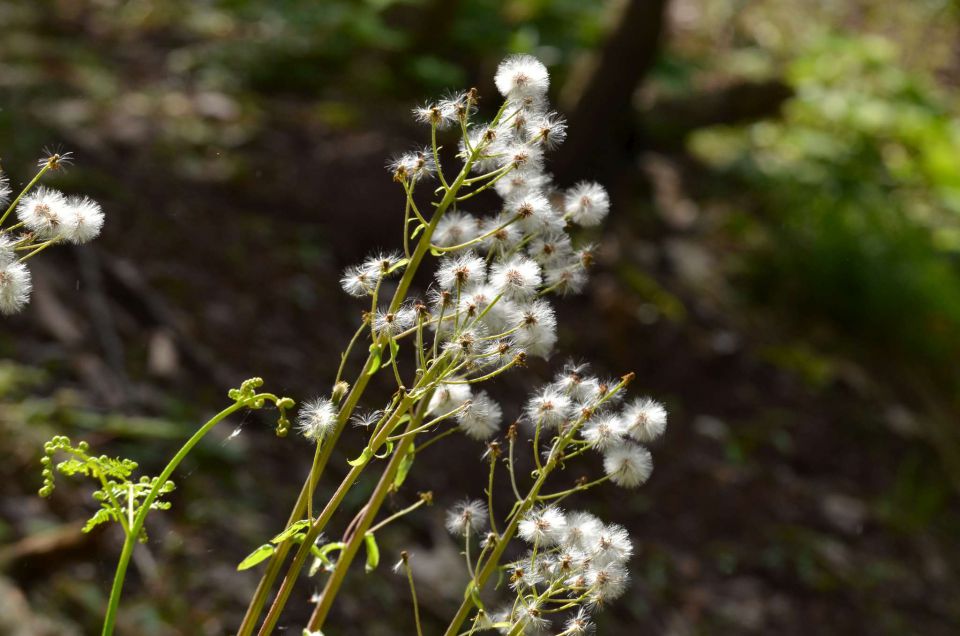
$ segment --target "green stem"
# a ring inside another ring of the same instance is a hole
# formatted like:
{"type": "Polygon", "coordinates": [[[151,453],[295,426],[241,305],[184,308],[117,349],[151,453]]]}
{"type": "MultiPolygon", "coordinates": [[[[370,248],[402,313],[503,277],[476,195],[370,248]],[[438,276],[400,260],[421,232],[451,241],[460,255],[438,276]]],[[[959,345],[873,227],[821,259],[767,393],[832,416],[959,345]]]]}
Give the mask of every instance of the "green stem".
{"type": "Polygon", "coordinates": [[[258,401],[276,397],[269,394],[258,394],[245,400],[239,401],[221,411],[202,426],[179,450],[156,479],[150,491],[145,498],[126,537],[118,563],[103,625],[102,636],[112,636],[114,628],[124,581],[134,547],[142,532],[148,513],[162,486],[167,482],[174,471],[186,456],[213,427],[233,413],[258,401]]]}
{"type": "Polygon", "coordinates": [[[2,216],[0,216],[0,228],[24,195],[28,193],[39,180],[51,167],[51,163],[45,163],[44,165],[27,185],[10,204],[2,216]]]}
{"type": "MultiPolygon", "coordinates": [[[[364,541],[365,534],[371,526],[386,496],[392,488],[396,473],[413,441],[413,436],[406,436],[399,443],[368,502],[363,515],[337,561],[336,568],[328,580],[321,597],[307,625],[308,630],[320,630],[330,610],[349,567],[364,541]]],[[[415,429],[423,419],[426,405],[424,405],[417,417],[412,418],[407,427],[408,431],[415,429]]]]}
{"type": "MultiPolygon", "coordinates": [[[[275,624],[292,589],[293,582],[302,567],[310,546],[367,464],[363,464],[349,472],[312,527],[290,566],[270,611],[276,615],[271,620],[268,614],[260,633],[269,634],[275,624]]],[[[387,312],[395,312],[404,300],[419,266],[429,249],[433,233],[444,213],[456,201],[456,194],[469,173],[476,155],[476,151],[465,164],[453,185],[445,188],[445,193],[429,223],[424,230],[399,282],[387,312]]],[[[252,634],[270,590],[279,573],[282,563],[291,547],[289,541],[278,547],[260,583],[237,636],[248,636],[252,634]]],[[[365,389],[370,377],[369,371],[373,363],[373,357],[371,353],[347,399],[347,404],[342,408],[337,427],[330,437],[325,449],[326,455],[318,470],[312,470],[308,480],[317,480],[349,416],[365,389]]],[[[299,519],[304,507],[299,500],[291,519],[299,519]]],[[[504,102],[493,121],[493,125],[497,124],[508,103],[504,102]]],[[[432,132],[435,159],[439,158],[435,138],[435,125],[432,132]]],[[[438,161],[438,172],[442,183],[444,180],[438,161]]],[[[411,203],[413,211],[418,212],[415,203],[411,203]]],[[[306,486],[301,493],[301,498],[305,496],[306,486]]]]}

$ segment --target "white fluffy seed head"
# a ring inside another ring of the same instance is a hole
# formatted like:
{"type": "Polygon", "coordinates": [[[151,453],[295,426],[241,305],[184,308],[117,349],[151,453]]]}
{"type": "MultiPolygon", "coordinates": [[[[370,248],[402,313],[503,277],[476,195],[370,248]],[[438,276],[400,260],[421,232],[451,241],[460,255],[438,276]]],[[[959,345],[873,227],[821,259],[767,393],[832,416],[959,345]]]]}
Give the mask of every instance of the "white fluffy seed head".
{"type": "Polygon", "coordinates": [[[461,299],[466,288],[484,284],[486,275],[486,261],[471,251],[454,257],[446,257],[440,261],[435,276],[441,289],[446,290],[461,289],[461,299]]]}
{"type": "Polygon", "coordinates": [[[618,414],[606,414],[590,419],[581,430],[581,435],[592,447],[602,452],[609,450],[621,444],[626,432],[624,422],[618,414]]]}
{"type": "Polygon", "coordinates": [[[594,182],[581,182],[566,192],[564,203],[564,212],[569,219],[581,226],[594,226],[599,224],[608,214],[610,207],[609,197],[604,187],[594,182]]]}
{"type": "Polygon", "coordinates": [[[471,241],[479,235],[480,223],[476,218],[469,214],[457,211],[452,211],[446,213],[438,223],[432,237],[432,243],[442,247],[450,247],[471,241]]]}
{"type": "Polygon", "coordinates": [[[537,300],[531,303],[520,305],[514,308],[511,314],[511,322],[519,328],[513,335],[515,341],[520,346],[530,355],[542,357],[547,357],[553,349],[557,341],[555,312],[549,303],[543,300],[537,300]]]}
{"type": "Polygon", "coordinates": [[[15,241],[5,234],[0,234],[0,267],[4,266],[16,260],[15,241]]]}
{"type": "Polygon", "coordinates": [[[451,534],[462,537],[472,533],[482,532],[486,528],[487,520],[487,506],[482,500],[465,500],[455,504],[446,514],[446,528],[451,534]]]}
{"type": "Polygon", "coordinates": [[[70,197],[65,204],[72,209],[72,213],[68,214],[63,226],[62,234],[65,239],[75,244],[82,244],[90,241],[99,235],[104,222],[104,214],[100,204],[86,197],[70,197]]]}
{"type": "Polygon", "coordinates": [[[569,236],[561,232],[554,231],[537,237],[530,243],[527,251],[529,256],[546,268],[556,263],[561,263],[573,257],[574,251],[569,236]]]}
{"type": "Polygon", "coordinates": [[[567,515],[567,527],[562,542],[566,548],[574,550],[594,550],[598,538],[604,527],[603,523],[593,514],[582,511],[576,511],[567,515]]]}
{"type": "Polygon", "coordinates": [[[67,229],[73,221],[74,211],[62,193],[45,187],[39,187],[32,193],[24,197],[17,206],[17,213],[19,220],[23,222],[26,228],[44,239],[63,238],[67,229]]]}
{"type": "Polygon", "coordinates": [[[361,266],[361,269],[368,274],[373,281],[391,276],[401,269],[402,257],[398,252],[377,252],[368,257],[361,266]]]}
{"type": "Polygon", "coordinates": [[[640,442],[647,443],[656,439],[664,433],[667,422],[667,412],[662,404],[649,398],[643,398],[633,401],[624,411],[628,435],[640,442]]]}
{"type": "Polygon", "coordinates": [[[298,415],[297,424],[298,429],[308,440],[320,441],[336,428],[337,414],[335,405],[328,398],[319,398],[302,405],[298,415]]]}
{"type": "Polygon", "coordinates": [[[586,580],[591,590],[591,597],[594,604],[602,605],[618,598],[625,592],[629,581],[629,574],[623,566],[615,564],[611,564],[601,567],[592,567],[586,574],[586,580]]]}
{"type": "Polygon", "coordinates": [[[383,333],[391,335],[396,335],[412,327],[416,321],[416,313],[414,309],[410,307],[402,307],[392,312],[388,311],[378,310],[374,316],[373,323],[374,330],[378,333],[383,333]]]}
{"type": "Polygon", "coordinates": [[[342,289],[348,294],[355,297],[363,297],[372,294],[380,277],[370,273],[362,266],[352,266],[345,269],[340,281],[342,289]]]}
{"type": "Polygon", "coordinates": [[[531,193],[540,192],[550,187],[551,181],[549,177],[542,173],[529,170],[519,171],[515,170],[510,172],[504,177],[497,181],[494,187],[497,193],[504,199],[524,196],[531,193]]]}
{"type": "Polygon", "coordinates": [[[535,426],[539,423],[546,427],[557,427],[567,422],[571,414],[572,402],[569,397],[552,386],[547,386],[528,401],[526,408],[526,415],[535,426]]]}
{"type": "Polygon", "coordinates": [[[600,567],[610,564],[623,564],[630,559],[633,553],[633,545],[628,532],[620,525],[612,523],[601,526],[600,530],[594,536],[591,543],[587,548],[590,554],[592,563],[600,567]]]}
{"type": "Polygon", "coordinates": [[[588,278],[587,273],[579,263],[575,261],[564,263],[552,263],[544,269],[544,277],[546,286],[555,292],[563,295],[580,293],[586,285],[588,278]]]}
{"type": "Polygon", "coordinates": [[[536,262],[521,256],[516,256],[505,262],[497,262],[492,266],[490,276],[490,284],[508,299],[523,300],[533,296],[542,282],[540,267],[536,262]]]}
{"type": "Polygon", "coordinates": [[[549,74],[542,62],[530,55],[512,55],[501,61],[494,78],[495,84],[499,92],[505,97],[515,100],[523,100],[527,98],[543,98],[549,87],[549,74]]]}
{"type": "Polygon", "coordinates": [[[9,186],[9,181],[6,175],[0,170],[0,206],[6,206],[9,201],[10,196],[12,192],[11,188],[9,186]]]}
{"type": "Polygon", "coordinates": [[[473,399],[469,406],[456,415],[460,427],[468,437],[480,440],[488,439],[499,430],[502,418],[502,408],[485,392],[480,392],[473,399]]]}
{"type": "Polygon", "coordinates": [[[387,170],[392,174],[395,181],[413,183],[433,177],[436,171],[436,163],[430,148],[423,148],[399,155],[390,160],[387,165],[387,170]]]}
{"type": "Polygon", "coordinates": [[[653,471],[653,464],[651,455],[647,449],[641,446],[632,444],[622,444],[609,449],[604,454],[604,470],[614,484],[627,488],[633,488],[645,483],[653,471]]]}
{"type": "Polygon", "coordinates": [[[30,272],[25,264],[11,261],[6,263],[0,263],[0,313],[7,315],[18,313],[29,300],[32,287],[32,282],[30,272]]]}
{"type": "Polygon", "coordinates": [[[586,608],[581,607],[574,616],[571,616],[564,625],[564,634],[570,636],[587,636],[594,633],[596,628],[586,608]]]}
{"type": "Polygon", "coordinates": [[[483,248],[496,254],[500,254],[508,252],[516,246],[524,236],[517,223],[508,223],[512,218],[504,214],[484,220],[481,227],[481,234],[491,234],[483,242],[483,248]]]}
{"type": "Polygon", "coordinates": [[[562,510],[556,506],[551,505],[529,511],[520,522],[518,526],[518,533],[521,538],[530,543],[542,546],[550,546],[558,544],[563,538],[566,532],[567,522],[566,517],[562,510]]]}
{"type": "Polygon", "coordinates": [[[470,400],[472,395],[469,384],[441,383],[435,390],[428,405],[428,411],[432,414],[440,415],[454,410],[468,400],[470,400]]]}

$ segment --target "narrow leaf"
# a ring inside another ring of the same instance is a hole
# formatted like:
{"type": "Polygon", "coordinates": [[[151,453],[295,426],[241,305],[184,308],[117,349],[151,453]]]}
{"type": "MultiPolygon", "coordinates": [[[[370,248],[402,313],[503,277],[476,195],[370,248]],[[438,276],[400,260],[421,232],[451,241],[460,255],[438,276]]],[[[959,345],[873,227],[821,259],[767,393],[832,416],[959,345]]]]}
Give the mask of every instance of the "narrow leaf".
{"type": "Polygon", "coordinates": [[[365,465],[374,456],[374,452],[370,447],[366,447],[358,458],[348,461],[348,464],[354,467],[365,465]]]}
{"type": "Polygon", "coordinates": [[[370,573],[376,569],[380,560],[380,555],[378,546],[374,534],[370,532],[367,532],[364,538],[367,554],[365,569],[366,573],[370,573]]]}
{"type": "Polygon", "coordinates": [[[382,347],[375,343],[370,345],[369,350],[373,357],[370,368],[366,375],[373,375],[380,369],[381,365],[382,347]]]}
{"type": "Polygon", "coordinates": [[[263,544],[244,559],[237,567],[237,571],[242,571],[250,568],[271,557],[275,552],[274,546],[270,544],[263,544]]]}
{"type": "Polygon", "coordinates": [[[393,482],[393,489],[398,490],[405,480],[412,467],[415,457],[415,445],[411,444],[403,458],[399,466],[393,482]]]}
{"type": "Polygon", "coordinates": [[[310,526],[311,524],[310,520],[303,519],[305,520],[300,520],[292,524],[283,531],[271,539],[271,543],[278,544],[282,543],[292,537],[301,530],[310,526]]]}

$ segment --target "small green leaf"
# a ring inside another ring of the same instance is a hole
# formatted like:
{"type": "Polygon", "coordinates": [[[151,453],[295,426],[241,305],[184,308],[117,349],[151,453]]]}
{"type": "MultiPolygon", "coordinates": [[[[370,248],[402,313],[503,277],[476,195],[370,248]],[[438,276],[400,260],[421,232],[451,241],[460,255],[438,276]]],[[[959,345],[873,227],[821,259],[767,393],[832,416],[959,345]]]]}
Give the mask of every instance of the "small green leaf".
{"type": "Polygon", "coordinates": [[[304,519],[305,520],[300,520],[292,524],[283,531],[271,539],[271,543],[279,544],[291,538],[301,530],[310,526],[312,521],[304,519]]]}
{"type": "Polygon", "coordinates": [[[365,465],[374,456],[374,452],[370,447],[366,447],[358,458],[348,461],[348,464],[354,467],[365,465]]]}
{"type": "Polygon", "coordinates": [[[237,567],[237,571],[242,571],[250,568],[271,557],[275,552],[274,546],[268,543],[260,546],[244,559],[237,567]]]}
{"type": "Polygon", "coordinates": [[[374,534],[371,532],[367,532],[364,537],[365,544],[367,552],[367,556],[365,568],[366,573],[372,573],[377,567],[380,560],[380,554],[374,534]]]}
{"type": "Polygon", "coordinates": [[[379,370],[381,366],[382,348],[379,344],[374,343],[370,345],[369,350],[373,357],[369,371],[367,371],[367,375],[371,376],[379,370]]]}
{"type": "Polygon", "coordinates": [[[393,489],[398,490],[405,480],[412,467],[415,457],[415,445],[411,443],[399,466],[393,482],[393,489]]]}
{"type": "Polygon", "coordinates": [[[427,227],[424,224],[420,223],[415,229],[411,235],[411,238],[416,238],[419,233],[427,227]]]}

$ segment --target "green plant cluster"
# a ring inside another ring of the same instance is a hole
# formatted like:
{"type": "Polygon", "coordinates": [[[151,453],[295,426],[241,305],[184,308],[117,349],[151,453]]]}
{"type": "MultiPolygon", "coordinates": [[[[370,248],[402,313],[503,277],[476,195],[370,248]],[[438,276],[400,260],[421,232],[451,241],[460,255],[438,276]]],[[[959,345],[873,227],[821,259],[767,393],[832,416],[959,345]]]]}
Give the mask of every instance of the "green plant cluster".
{"type": "MultiPolygon", "coordinates": [[[[53,493],[55,482],[55,471],[67,476],[81,476],[88,477],[100,483],[101,487],[92,494],[93,499],[99,503],[100,507],[81,529],[85,533],[108,521],[119,522],[127,533],[132,529],[134,519],[142,506],[147,505],[152,510],[170,509],[171,503],[159,500],[161,496],[168,494],[175,489],[175,483],[166,479],[157,489],[158,477],[141,476],[137,481],[130,480],[138,465],[133,460],[90,455],[88,442],[81,441],[75,447],[68,436],[55,436],[44,445],[44,455],[41,459],[43,482],[38,494],[47,498],[53,493]],[[58,452],[70,457],[54,466],[54,457],[58,452]],[[146,503],[145,498],[156,488],[157,496],[152,502],[146,503]]],[[[137,539],[143,543],[147,539],[145,529],[142,527],[137,539]]]]}

